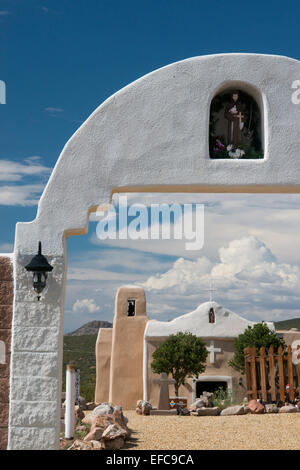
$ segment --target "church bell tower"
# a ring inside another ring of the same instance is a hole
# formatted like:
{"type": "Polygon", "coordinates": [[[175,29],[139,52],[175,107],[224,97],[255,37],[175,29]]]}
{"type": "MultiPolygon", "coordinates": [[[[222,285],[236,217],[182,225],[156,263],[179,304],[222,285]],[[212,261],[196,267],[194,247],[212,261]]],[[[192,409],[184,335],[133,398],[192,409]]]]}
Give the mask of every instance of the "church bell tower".
{"type": "Polygon", "coordinates": [[[119,288],[116,296],[115,307],[115,313],[113,325],[112,348],[110,371],[110,380],[109,401],[125,408],[130,408],[136,406],[136,401],[143,398],[143,354],[144,332],[148,319],[146,312],[146,299],[144,289],[137,286],[124,286],[119,288]]]}

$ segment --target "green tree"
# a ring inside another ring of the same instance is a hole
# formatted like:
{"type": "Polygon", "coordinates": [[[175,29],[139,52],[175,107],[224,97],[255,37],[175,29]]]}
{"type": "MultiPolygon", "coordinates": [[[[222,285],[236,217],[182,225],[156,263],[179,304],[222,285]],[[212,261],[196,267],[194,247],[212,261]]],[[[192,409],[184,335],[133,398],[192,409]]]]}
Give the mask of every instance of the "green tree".
{"type": "Polygon", "coordinates": [[[262,346],[268,349],[272,344],[275,354],[279,346],[286,347],[284,340],[278,337],[276,333],[269,328],[265,322],[255,324],[254,326],[248,326],[244,332],[237,337],[234,341],[234,348],[235,352],[232,360],[228,362],[229,365],[243,374],[245,373],[244,356],[244,348],[248,347],[252,348],[254,346],[256,349],[257,354],[259,354],[259,350],[262,346]]]}
{"type": "Polygon", "coordinates": [[[171,335],[164,341],[163,341],[153,354],[153,359],[151,366],[153,372],[159,374],[164,373],[171,374],[175,382],[175,393],[178,398],[178,391],[180,386],[185,384],[186,377],[192,377],[204,372],[206,365],[205,365],[208,352],[202,339],[190,333],[179,332],[176,334],[171,335]]]}

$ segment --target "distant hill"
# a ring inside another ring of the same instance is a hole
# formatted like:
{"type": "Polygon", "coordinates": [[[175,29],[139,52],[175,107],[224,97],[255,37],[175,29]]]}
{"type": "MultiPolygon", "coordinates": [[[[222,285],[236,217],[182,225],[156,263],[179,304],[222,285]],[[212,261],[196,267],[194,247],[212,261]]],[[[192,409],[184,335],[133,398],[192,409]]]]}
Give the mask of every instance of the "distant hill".
{"type": "Polygon", "coordinates": [[[93,401],[94,399],[96,379],[96,366],[95,347],[99,328],[112,328],[112,323],[105,321],[98,321],[94,320],[85,324],[73,332],[64,335],[63,372],[62,380],[63,391],[65,391],[65,383],[66,365],[72,363],[78,368],[80,369],[80,394],[85,397],[87,401],[93,401]]]}
{"type": "Polygon", "coordinates": [[[286,320],[275,322],[274,321],[275,329],[278,330],[288,330],[292,328],[298,328],[296,329],[300,330],[300,318],[296,318],[292,319],[286,320]]]}
{"type": "Polygon", "coordinates": [[[73,332],[66,334],[66,336],[80,336],[93,335],[97,335],[98,333],[99,328],[112,328],[112,323],[111,323],[107,321],[98,321],[94,320],[83,325],[79,328],[73,332]]]}
{"type": "Polygon", "coordinates": [[[93,401],[94,399],[96,379],[96,365],[95,348],[97,336],[96,334],[92,335],[69,336],[65,335],[63,342],[64,347],[63,358],[63,373],[62,378],[63,382],[62,386],[62,390],[65,391],[66,364],[73,364],[80,369],[80,392],[81,396],[85,397],[87,401],[93,401]]]}

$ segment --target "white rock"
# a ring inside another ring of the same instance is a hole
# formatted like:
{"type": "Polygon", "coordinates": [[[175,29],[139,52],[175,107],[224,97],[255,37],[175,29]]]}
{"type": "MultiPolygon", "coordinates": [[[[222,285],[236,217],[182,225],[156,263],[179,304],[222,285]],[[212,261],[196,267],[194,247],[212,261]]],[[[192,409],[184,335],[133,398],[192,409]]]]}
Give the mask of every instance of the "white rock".
{"type": "Polygon", "coordinates": [[[195,412],[198,413],[198,416],[215,416],[219,415],[221,410],[220,409],[219,407],[214,407],[202,408],[204,407],[196,409],[198,410],[195,412]]]}
{"type": "Polygon", "coordinates": [[[298,408],[296,406],[292,405],[286,405],[284,406],[279,409],[279,413],[294,413],[298,411],[298,408]]]}
{"type": "Polygon", "coordinates": [[[104,416],[107,414],[112,414],[114,410],[114,409],[110,404],[106,403],[103,403],[99,405],[92,411],[92,415],[95,416],[104,416]]]}
{"type": "Polygon", "coordinates": [[[221,411],[221,416],[239,415],[243,415],[246,414],[246,410],[245,410],[244,406],[238,405],[237,406],[233,406],[226,408],[225,409],[221,411]]]}
{"type": "Polygon", "coordinates": [[[205,401],[202,399],[198,399],[193,403],[191,404],[190,409],[196,409],[205,407],[206,405],[205,401]]]}

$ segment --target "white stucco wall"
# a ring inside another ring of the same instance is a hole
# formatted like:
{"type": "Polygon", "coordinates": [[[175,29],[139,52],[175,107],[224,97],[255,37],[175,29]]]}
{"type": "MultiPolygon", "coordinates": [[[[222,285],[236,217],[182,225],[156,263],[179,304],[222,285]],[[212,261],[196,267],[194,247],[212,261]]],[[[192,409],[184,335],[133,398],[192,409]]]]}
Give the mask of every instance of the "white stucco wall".
{"type": "MultiPolygon", "coordinates": [[[[253,326],[257,323],[246,319],[213,301],[209,301],[201,304],[193,311],[180,316],[168,322],[153,320],[148,321],[144,334],[145,339],[151,340],[152,339],[165,337],[182,331],[191,333],[202,338],[214,338],[231,339],[236,338],[239,334],[243,333],[248,326],[253,326]],[[210,308],[214,308],[215,318],[215,323],[209,323],[208,315],[210,308]]],[[[276,330],[273,322],[267,322],[268,327],[272,330],[276,330]]]]}
{"type": "Polygon", "coordinates": [[[224,191],[299,191],[300,174],[299,153],[300,128],[299,107],[291,102],[293,80],[300,80],[300,62],[285,57],[249,54],[227,54],[191,58],[160,69],[140,79],[118,92],[102,104],[80,128],[65,146],[39,203],[37,217],[32,223],[17,223],[14,253],[15,292],[11,368],[11,390],[9,448],[52,449],[59,447],[59,415],[61,383],[62,337],[66,258],[65,239],[68,235],[83,233],[87,228],[89,210],[99,204],[109,204],[112,191],[117,189],[141,191],[214,191],[218,188],[224,191]],[[264,140],[265,156],[264,160],[209,160],[208,138],[209,106],[214,93],[233,81],[234,86],[256,91],[263,112],[265,127],[264,140]],[[43,249],[54,269],[49,278],[49,289],[44,300],[38,303],[32,291],[28,290],[27,275],[23,267],[36,252],[39,239],[43,243],[43,249]]]}

